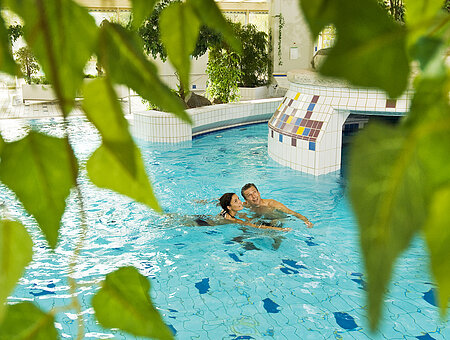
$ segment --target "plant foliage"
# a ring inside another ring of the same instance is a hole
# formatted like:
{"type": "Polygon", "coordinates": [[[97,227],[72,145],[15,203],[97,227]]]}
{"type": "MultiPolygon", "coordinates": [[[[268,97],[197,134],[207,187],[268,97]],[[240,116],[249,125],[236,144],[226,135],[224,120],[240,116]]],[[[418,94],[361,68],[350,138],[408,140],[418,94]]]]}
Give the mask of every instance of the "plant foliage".
{"type": "Polygon", "coordinates": [[[450,173],[450,160],[447,155],[450,148],[450,108],[449,103],[450,75],[445,59],[450,36],[450,19],[447,11],[442,10],[443,1],[405,1],[404,24],[400,25],[392,19],[403,20],[403,12],[398,1],[391,1],[391,13],[387,13],[375,0],[352,2],[337,0],[332,2],[323,1],[301,1],[300,5],[315,37],[324,26],[333,23],[337,31],[337,42],[320,70],[323,75],[338,77],[348,80],[357,86],[382,88],[392,99],[405,92],[412,76],[410,66],[413,61],[420,66],[411,89],[414,93],[409,114],[398,127],[392,127],[382,124],[372,124],[355,139],[350,158],[349,190],[352,204],[359,222],[360,238],[368,281],[368,308],[371,327],[375,330],[381,317],[383,296],[388,288],[394,262],[407,247],[414,236],[424,234],[429,249],[431,269],[437,284],[441,315],[445,316],[450,296],[450,259],[448,212],[450,173]]]}
{"type": "Polygon", "coordinates": [[[239,90],[238,85],[241,79],[240,62],[240,58],[239,54],[229,49],[225,48],[220,45],[218,45],[211,48],[208,57],[208,62],[206,71],[208,78],[206,94],[215,101],[221,103],[226,103],[236,101],[239,99],[239,90]]]}
{"type": "MultiPolygon", "coordinates": [[[[450,294],[450,254],[448,224],[448,205],[450,194],[450,128],[449,105],[450,73],[443,60],[449,41],[449,13],[441,10],[443,1],[405,1],[405,25],[399,25],[373,0],[348,1],[304,0],[299,3],[315,37],[327,24],[334,24],[338,36],[337,43],[321,69],[322,74],[346,79],[357,86],[378,87],[394,98],[407,90],[411,61],[419,64],[419,73],[413,83],[414,94],[409,115],[398,128],[376,125],[370,127],[357,138],[351,157],[350,194],[360,227],[360,236],[368,279],[369,314],[372,327],[376,327],[381,314],[382,298],[388,286],[394,261],[408,245],[412,237],[420,232],[424,234],[430,253],[431,270],[438,285],[441,314],[445,316],[450,294]]],[[[136,32],[111,23],[97,27],[86,9],[72,0],[4,0],[0,2],[22,18],[24,39],[53,86],[64,118],[70,113],[83,80],[85,63],[95,54],[106,75],[84,88],[86,117],[98,128],[103,143],[87,162],[87,174],[96,185],[117,191],[158,210],[139,150],[130,136],[113,88],[115,84],[125,84],[144,98],[185,120],[190,121],[180,101],[160,80],[153,64],[144,53],[141,39],[136,32]]],[[[51,248],[57,247],[61,217],[65,210],[66,198],[71,190],[76,195],[80,216],[80,235],[86,230],[83,192],[78,183],[80,168],[67,135],[54,138],[32,131],[20,141],[6,142],[0,137],[0,180],[15,193],[25,208],[36,220],[51,248]]],[[[171,337],[150,300],[148,280],[131,268],[125,267],[107,276],[94,301],[95,314],[104,327],[116,327],[134,335],[166,339],[171,337]],[[129,312],[122,318],[124,301],[129,312]],[[113,306],[106,314],[103,306],[113,306]]],[[[242,49],[236,36],[213,0],[186,0],[183,16],[199,21],[198,27],[208,26],[224,36],[228,49],[218,48],[210,52],[223,64],[215,64],[212,71],[218,74],[224,69],[230,86],[239,82],[239,54],[242,49]]],[[[0,301],[2,305],[30,259],[31,254],[29,237],[19,223],[3,220],[0,224],[0,301]],[[21,254],[12,258],[10,248],[21,254]]],[[[53,322],[56,309],[45,313],[29,302],[0,308],[0,338],[54,339],[58,336],[53,322]]],[[[18,75],[4,21],[0,19],[0,71],[18,75]]],[[[174,39],[164,38],[169,56],[177,51],[176,44],[190,50],[196,33],[186,29],[186,34],[177,25],[174,39]]],[[[151,14],[155,1],[133,0],[134,28],[141,22],[140,13],[151,14]]],[[[64,308],[76,311],[79,326],[83,321],[77,297],[78,284],[71,274],[72,303],[64,308]]],[[[168,10],[161,31],[172,32],[167,23],[178,20],[180,6],[168,10]]],[[[177,72],[186,80],[188,58],[185,52],[177,63],[177,72]]],[[[73,253],[78,255],[84,239],[80,236],[79,244],[73,253]]],[[[69,268],[75,268],[79,258],[74,256],[69,268]]],[[[78,340],[83,338],[83,327],[79,327],[78,340]]]]}
{"type": "Polygon", "coordinates": [[[241,77],[239,86],[246,87],[254,87],[266,85],[268,81],[268,67],[270,62],[269,58],[268,35],[264,32],[257,30],[256,26],[250,24],[248,25],[241,25],[240,22],[232,25],[236,33],[236,36],[242,41],[242,52],[240,55],[240,61],[239,65],[241,73],[241,77]]]}
{"type": "Polygon", "coordinates": [[[24,76],[26,82],[29,84],[33,83],[33,76],[40,70],[40,66],[38,64],[36,59],[29,48],[26,46],[22,47],[14,53],[17,62],[19,63],[21,72],[24,76]]]}
{"type": "MultiPolygon", "coordinates": [[[[23,37],[31,52],[54,88],[65,123],[66,131],[62,137],[52,137],[33,131],[21,140],[6,143],[0,135],[0,180],[12,190],[25,209],[34,217],[51,248],[57,248],[61,220],[69,193],[74,193],[79,209],[79,239],[69,266],[69,281],[72,294],[70,305],[63,308],[76,312],[78,319],[78,340],[84,337],[82,311],[77,296],[78,285],[74,273],[87,228],[84,207],[86,198],[77,181],[81,166],[75,156],[66,132],[70,124],[66,118],[74,106],[76,94],[82,91],[85,99],[82,106],[87,118],[98,130],[103,142],[86,163],[88,177],[98,186],[114,190],[156,210],[160,209],[151,187],[140,152],[130,135],[127,123],[114,91],[114,84],[122,84],[132,89],[145,99],[189,122],[190,118],[184,110],[184,104],[159,78],[154,64],[146,57],[140,36],[131,29],[139,26],[145,16],[152,12],[156,1],[133,0],[133,22],[125,28],[117,24],[105,22],[98,28],[86,9],[73,0],[5,0],[0,3],[22,18],[23,24],[23,37]],[[97,57],[99,69],[105,70],[103,76],[82,87],[86,63],[93,56],[97,57]]],[[[5,302],[32,257],[31,239],[24,227],[18,222],[0,220],[0,339],[54,339],[58,336],[54,324],[54,314],[58,311],[43,312],[29,301],[6,307],[5,302]]],[[[108,276],[94,301],[96,316],[105,327],[120,328],[134,335],[171,340],[172,335],[151,303],[149,292],[149,281],[133,268],[122,268],[108,276]],[[127,299],[126,307],[137,311],[124,315],[122,309],[116,307],[123,303],[122,299],[127,299]]],[[[224,35],[229,45],[240,50],[240,45],[213,0],[189,0],[185,3],[178,2],[164,13],[162,34],[170,59],[174,61],[174,54],[181,53],[181,57],[174,62],[183,81],[188,82],[190,55],[200,28],[207,25],[224,35]],[[177,22],[181,14],[186,22],[170,28],[170,23],[177,22]],[[207,16],[200,9],[205,9],[207,16]]],[[[12,57],[11,43],[5,23],[0,16],[0,71],[19,76],[18,68],[12,57]]]]}

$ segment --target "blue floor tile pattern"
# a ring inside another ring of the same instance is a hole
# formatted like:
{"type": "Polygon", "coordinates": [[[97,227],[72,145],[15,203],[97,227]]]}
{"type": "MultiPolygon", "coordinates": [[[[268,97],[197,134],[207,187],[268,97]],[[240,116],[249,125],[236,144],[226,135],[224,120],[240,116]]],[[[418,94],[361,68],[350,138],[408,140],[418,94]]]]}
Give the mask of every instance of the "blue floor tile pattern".
{"type": "MultiPolygon", "coordinates": [[[[89,222],[88,241],[82,251],[78,269],[78,279],[83,285],[79,292],[86,324],[86,339],[114,338],[119,339],[136,339],[125,332],[101,328],[96,322],[90,302],[105,274],[125,265],[133,265],[150,280],[152,301],[177,339],[392,339],[450,339],[449,322],[441,322],[434,297],[435,287],[430,278],[424,242],[420,239],[413,239],[411,247],[398,260],[385,298],[383,320],[377,333],[369,332],[365,295],[366,280],[358,244],[358,231],[345,192],[345,180],[338,173],[318,177],[302,174],[271,161],[267,154],[267,126],[248,126],[244,135],[228,130],[196,138],[192,146],[181,150],[167,146],[142,144],[142,150],[154,190],[164,210],[176,216],[219,213],[216,204],[193,204],[194,200],[215,198],[228,191],[239,193],[240,186],[248,182],[255,182],[264,196],[276,199],[306,216],[316,225],[308,230],[302,221],[290,218],[283,223],[293,231],[286,233],[269,230],[251,229],[244,231],[235,225],[193,227],[160,215],[111,192],[95,188],[82,178],[88,207],[87,216],[89,222]],[[204,158],[210,159],[207,167],[204,158]]],[[[11,192],[1,186],[1,194],[13,216],[27,225],[35,243],[33,260],[8,302],[32,301],[44,310],[61,307],[70,303],[68,283],[65,274],[67,267],[67,255],[72,249],[78,233],[76,209],[69,209],[64,216],[61,242],[53,252],[48,248],[34,221],[13,199],[11,192]]],[[[74,126],[71,133],[83,132],[83,138],[73,138],[78,158],[86,159],[101,142],[91,128],[74,126]],[[80,143],[84,140],[92,141],[90,148],[80,143]]],[[[57,314],[56,321],[62,338],[75,338],[76,324],[72,311],[57,314]]],[[[74,197],[69,197],[69,206],[76,206],[74,197]]],[[[43,130],[56,124],[52,120],[43,130]]]]}

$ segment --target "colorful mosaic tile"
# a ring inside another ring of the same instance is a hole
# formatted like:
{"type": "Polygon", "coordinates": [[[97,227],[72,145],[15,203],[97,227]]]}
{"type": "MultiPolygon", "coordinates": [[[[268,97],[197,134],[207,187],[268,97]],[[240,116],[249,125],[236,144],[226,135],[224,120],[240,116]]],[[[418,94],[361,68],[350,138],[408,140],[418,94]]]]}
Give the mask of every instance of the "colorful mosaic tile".
{"type": "Polygon", "coordinates": [[[299,104],[298,98],[300,98],[300,93],[298,92],[293,100],[285,97],[283,103],[275,113],[272,119],[269,123],[269,126],[282,134],[290,136],[295,139],[300,139],[315,142],[323,125],[323,121],[315,120],[311,119],[314,109],[320,97],[316,95],[312,96],[311,101],[304,106],[303,107],[307,106],[307,110],[303,110],[291,107],[295,105],[299,104]]]}

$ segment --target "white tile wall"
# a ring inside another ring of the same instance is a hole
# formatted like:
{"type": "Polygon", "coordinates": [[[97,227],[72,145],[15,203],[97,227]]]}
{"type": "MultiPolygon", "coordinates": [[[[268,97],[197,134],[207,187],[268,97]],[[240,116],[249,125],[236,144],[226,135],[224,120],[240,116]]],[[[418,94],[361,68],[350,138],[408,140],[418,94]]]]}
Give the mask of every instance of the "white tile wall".
{"type": "Polygon", "coordinates": [[[309,142],[298,139],[296,147],[291,146],[291,137],[285,136],[282,144],[278,142],[278,133],[274,133],[274,140],[269,136],[268,150],[271,157],[281,164],[286,164],[294,169],[316,175],[325,174],[340,169],[341,159],[342,127],[351,110],[362,112],[393,112],[406,114],[409,109],[412,92],[408,91],[401,97],[397,99],[396,108],[386,108],[387,95],[383,92],[372,89],[363,89],[339,87],[330,87],[315,85],[306,85],[291,83],[290,88],[280,109],[281,110],[300,92],[298,99],[294,101],[286,111],[287,114],[291,114],[291,108],[299,108],[294,117],[303,117],[314,95],[320,95],[310,119],[324,122],[321,130],[316,140],[316,151],[309,150],[309,142]],[[292,154],[289,150],[296,150],[292,154]]]}

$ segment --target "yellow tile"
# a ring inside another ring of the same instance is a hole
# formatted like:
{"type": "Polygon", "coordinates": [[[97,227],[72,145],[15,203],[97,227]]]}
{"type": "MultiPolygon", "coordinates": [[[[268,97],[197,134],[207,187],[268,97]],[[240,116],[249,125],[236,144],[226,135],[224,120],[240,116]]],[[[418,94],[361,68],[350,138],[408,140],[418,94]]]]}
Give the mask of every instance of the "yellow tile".
{"type": "Polygon", "coordinates": [[[298,92],[295,97],[295,98],[293,99],[298,100],[299,96],[300,96],[300,92],[298,92]]]}
{"type": "Polygon", "coordinates": [[[278,108],[277,110],[279,111],[283,104],[281,103],[278,108]]]}
{"type": "Polygon", "coordinates": [[[306,127],[299,127],[296,133],[296,134],[301,135],[303,132],[305,128],[306,127]]]}
{"type": "Polygon", "coordinates": [[[288,124],[292,121],[293,117],[294,116],[290,116],[286,122],[286,124],[288,124]]]}

